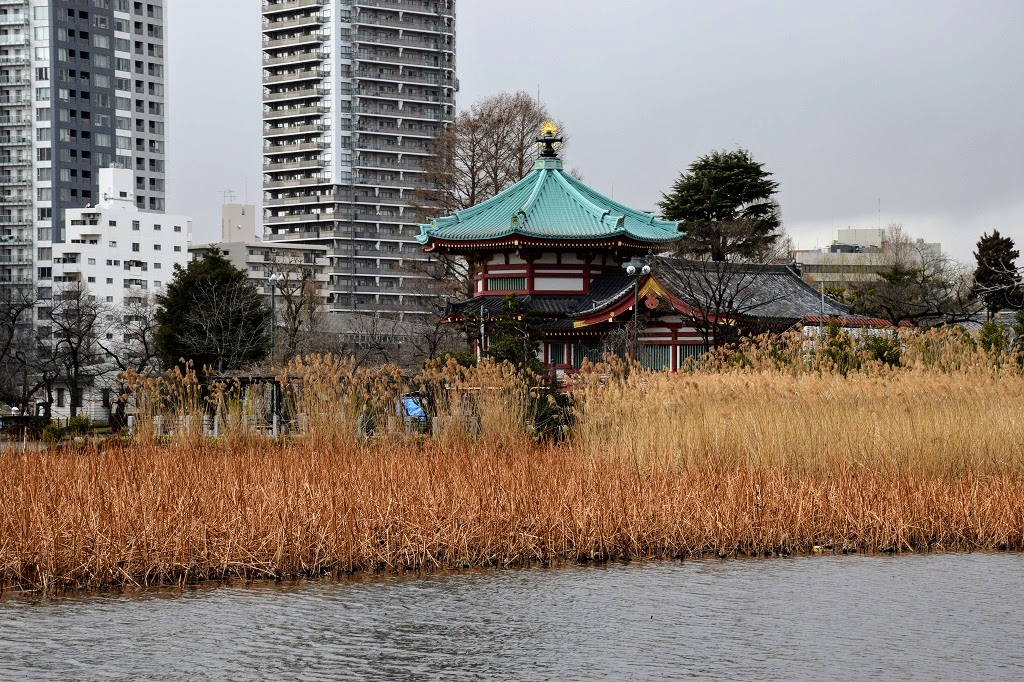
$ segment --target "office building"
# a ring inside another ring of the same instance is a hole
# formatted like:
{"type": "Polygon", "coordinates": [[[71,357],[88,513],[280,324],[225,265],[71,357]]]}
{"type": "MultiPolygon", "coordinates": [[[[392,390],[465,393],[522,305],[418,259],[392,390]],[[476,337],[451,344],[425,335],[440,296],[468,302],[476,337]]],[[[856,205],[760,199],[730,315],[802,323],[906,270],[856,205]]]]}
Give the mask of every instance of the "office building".
{"type": "Polygon", "coordinates": [[[53,287],[55,250],[69,239],[67,211],[101,203],[100,169],[116,166],[133,172],[132,200],[136,209],[161,213],[165,207],[165,145],[164,0],[0,0],[0,286],[13,284],[36,285],[43,291],[53,287]]]}
{"type": "Polygon", "coordinates": [[[330,309],[339,313],[384,312],[400,317],[422,311],[427,290],[413,265],[425,257],[415,239],[418,218],[409,207],[432,139],[455,116],[455,0],[367,0],[363,2],[305,0],[265,0],[263,4],[264,165],[264,224],[267,240],[321,245],[330,259],[328,301],[330,309]]]}
{"type": "Polygon", "coordinates": [[[822,285],[827,288],[852,289],[880,279],[879,273],[886,271],[896,262],[920,266],[935,262],[941,258],[941,244],[926,242],[922,239],[901,239],[894,243],[889,240],[886,230],[871,228],[867,229],[839,229],[835,240],[828,247],[812,250],[794,250],[790,255],[806,281],[815,286],[822,285]]]}

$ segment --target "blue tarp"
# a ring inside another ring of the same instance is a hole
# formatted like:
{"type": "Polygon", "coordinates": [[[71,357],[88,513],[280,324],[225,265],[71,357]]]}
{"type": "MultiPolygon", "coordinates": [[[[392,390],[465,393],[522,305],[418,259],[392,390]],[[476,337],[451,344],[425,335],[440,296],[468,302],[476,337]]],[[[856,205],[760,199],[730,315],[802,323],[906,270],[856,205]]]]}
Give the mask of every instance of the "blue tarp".
{"type": "Polygon", "coordinates": [[[426,421],[426,414],[419,402],[419,399],[415,397],[405,397],[401,399],[404,410],[407,416],[414,420],[421,421],[426,421]]]}

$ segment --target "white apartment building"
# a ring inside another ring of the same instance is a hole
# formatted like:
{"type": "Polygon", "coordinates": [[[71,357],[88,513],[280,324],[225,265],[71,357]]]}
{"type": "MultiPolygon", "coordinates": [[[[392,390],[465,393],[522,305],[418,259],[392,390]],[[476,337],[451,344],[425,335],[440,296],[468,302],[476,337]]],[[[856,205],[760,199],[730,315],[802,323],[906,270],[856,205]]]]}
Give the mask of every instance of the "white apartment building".
{"type": "Polygon", "coordinates": [[[66,241],[53,247],[53,280],[57,290],[64,283],[85,282],[88,290],[99,301],[115,309],[139,303],[143,299],[159,294],[174,275],[175,265],[187,267],[192,228],[191,217],[138,210],[134,195],[135,181],[132,170],[107,168],[99,170],[100,186],[100,202],[94,207],[71,209],[66,211],[67,235],[66,241]]]}
{"type": "Polygon", "coordinates": [[[330,260],[328,298],[330,309],[339,313],[390,312],[399,317],[422,311],[424,288],[409,281],[417,275],[409,265],[426,257],[413,238],[418,232],[417,218],[409,208],[431,140],[455,115],[455,0],[366,0],[358,3],[335,0],[263,0],[264,203],[266,239],[325,246],[330,260]]]}
{"type": "Polygon", "coordinates": [[[53,258],[72,237],[68,222],[69,211],[101,203],[100,170],[116,165],[134,173],[131,197],[135,209],[157,212],[165,210],[165,147],[164,0],[0,0],[0,286],[37,286],[42,292],[53,288],[56,265],[53,258]]]}
{"type": "MultiPolygon", "coordinates": [[[[135,195],[136,181],[132,170],[116,168],[99,169],[99,203],[94,206],[66,210],[66,241],[52,246],[52,284],[40,282],[37,289],[40,299],[39,320],[47,320],[49,307],[61,306],[61,298],[67,291],[74,297],[81,289],[100,315],[95,330],[99,343],[112,352],[124,341],[122,324],[131,315],[152,314],[156,298],[175,275],[175,266],[186,267],[193,223],[190,217],[139,210],[135,195]]],[[[117,371],[110,362],[106,372],[82,394],[78,412],[102,423],[109,413],[109,397],[117,371]]],[[[62,419],[71,415],[70,395],[64,386],[57,385],[52,415],[62,419]]],[[[39,322],[42,338],[46,338],[45,322],[39,322]]]]}

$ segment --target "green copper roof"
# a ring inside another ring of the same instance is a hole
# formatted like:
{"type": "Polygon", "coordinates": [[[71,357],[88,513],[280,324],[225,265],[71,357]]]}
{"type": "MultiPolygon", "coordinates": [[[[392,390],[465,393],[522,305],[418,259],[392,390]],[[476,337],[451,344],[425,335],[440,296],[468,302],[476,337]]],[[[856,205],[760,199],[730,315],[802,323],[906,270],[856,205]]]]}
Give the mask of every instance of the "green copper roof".
{"type": "Polygon", "coordinates": [[[433,220],[430,224],[422,225],[417,240],[426,246],[431,240],[470,241],[495,239],[513,235],[536,238],[562,240],[625,237],[641,242],[660,243],[670,242],[679,238],[677,223],[660,220],[646,213],[624,206],[590,188],[564,171],[561,159],[541,156],[536,162],[533,171],[516,184],[488,200],[450,216],[433,220]]]}

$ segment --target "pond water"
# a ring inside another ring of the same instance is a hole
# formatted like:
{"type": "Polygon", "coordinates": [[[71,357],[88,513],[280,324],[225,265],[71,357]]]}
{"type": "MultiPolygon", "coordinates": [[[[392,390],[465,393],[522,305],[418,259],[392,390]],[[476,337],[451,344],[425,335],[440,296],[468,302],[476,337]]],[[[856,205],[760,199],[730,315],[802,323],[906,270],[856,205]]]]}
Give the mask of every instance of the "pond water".
{"type": "Polygon", "coordinates": [[[245,587],[223,586],[142,594],[43,599],[19,597],[0,599],[0,679],[445,679],[555,680],[708,678],[713,679],[982,679],[1020,679],[1024,674],[1024,555],[963,554],[892,557],[846,557],[676,562],[498,571],[245,587]]]}

